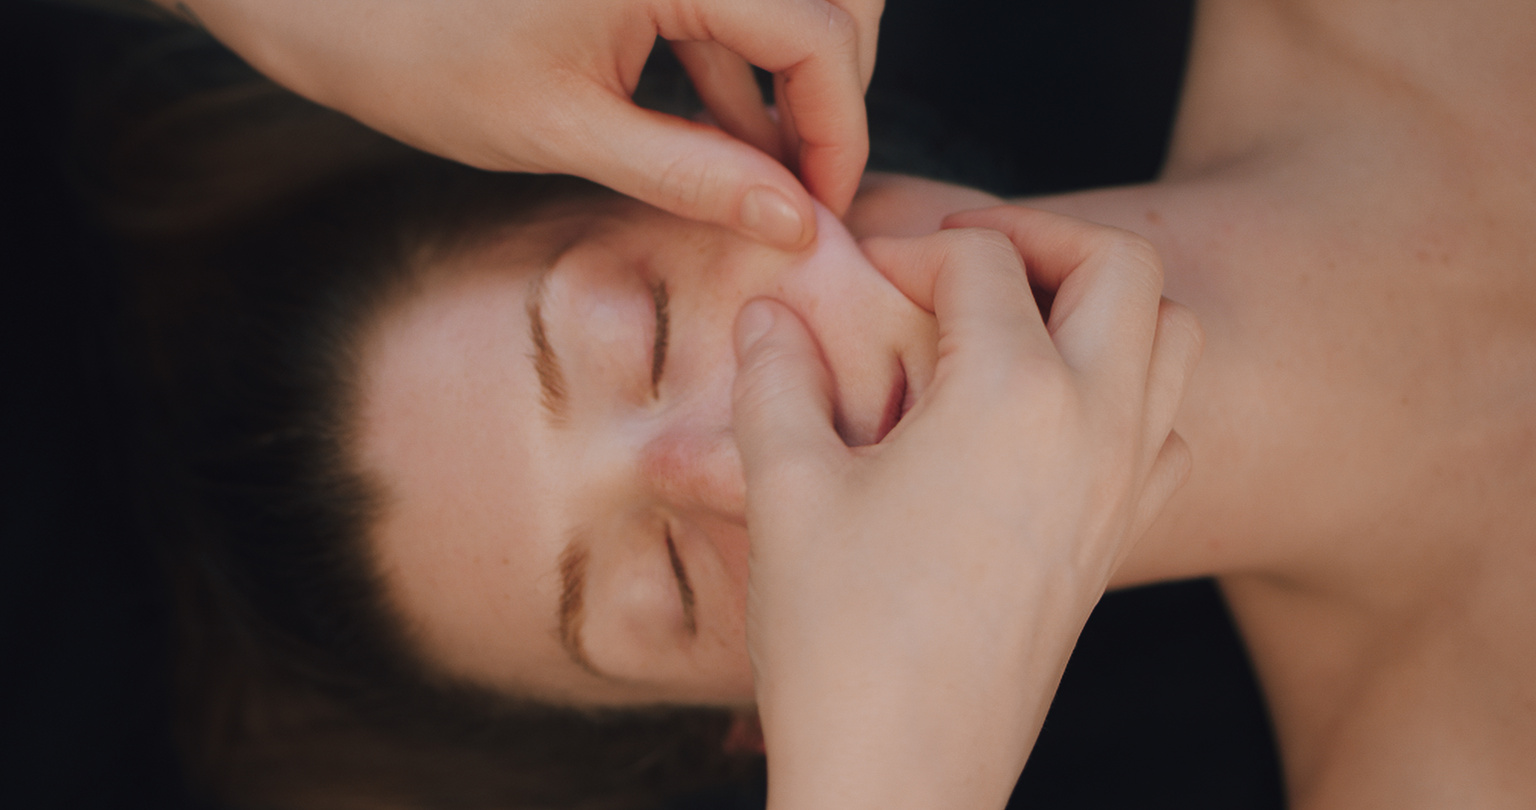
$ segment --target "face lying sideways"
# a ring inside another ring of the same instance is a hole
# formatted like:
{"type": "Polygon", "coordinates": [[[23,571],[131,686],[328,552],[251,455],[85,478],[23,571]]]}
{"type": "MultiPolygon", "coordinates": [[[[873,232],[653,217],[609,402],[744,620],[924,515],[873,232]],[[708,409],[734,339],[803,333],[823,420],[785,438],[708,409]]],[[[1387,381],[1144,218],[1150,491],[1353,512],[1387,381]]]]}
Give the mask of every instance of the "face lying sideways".
{"type": "Polygon", "coordinates": [[[520,696],[579,705],[673,703],[742,706],[752,703],[752,680],[744,634],[748,544],[742,474],[731,426],[734,320],[745,301],[766,295],[791,306],[815,335],[832,375],[836,428],[850,445],[875,443],[928,381],[934,368],[935,324],[868,263],[842,225],[822,210],[817,245],[806,253],[782,253],[620,198],[552,210],[428,271],[421,286],[379,318],[362,353],[359,461],[387,496],[372,539],[389,598],[423,656],[451,675],[520,696]]]}

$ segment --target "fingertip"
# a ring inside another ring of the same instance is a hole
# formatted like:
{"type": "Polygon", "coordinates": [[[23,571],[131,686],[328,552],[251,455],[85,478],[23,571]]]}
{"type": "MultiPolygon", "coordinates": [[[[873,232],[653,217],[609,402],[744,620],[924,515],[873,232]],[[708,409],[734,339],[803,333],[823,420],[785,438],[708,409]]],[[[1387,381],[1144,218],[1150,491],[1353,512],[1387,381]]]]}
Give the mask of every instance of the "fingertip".
{"type": "Polygon", "coordinates": [[[744,194],[738,207],[737,228],[750,238],[773,246],[791,250],[800,250],[813,242],[816,234],[814,210],[808,199],[793,200],[783,192],[767,184],[750,187],[744,194]]]}
{"type": "Polygon", "coordinates": [[[845,216],[857,192],[868,158],[868,141],[861,124],[853,141],[845,140],[834,146],[815,146],[802,142],[799,164],[801,175],[807,189],[840,219],[845,216]]]}

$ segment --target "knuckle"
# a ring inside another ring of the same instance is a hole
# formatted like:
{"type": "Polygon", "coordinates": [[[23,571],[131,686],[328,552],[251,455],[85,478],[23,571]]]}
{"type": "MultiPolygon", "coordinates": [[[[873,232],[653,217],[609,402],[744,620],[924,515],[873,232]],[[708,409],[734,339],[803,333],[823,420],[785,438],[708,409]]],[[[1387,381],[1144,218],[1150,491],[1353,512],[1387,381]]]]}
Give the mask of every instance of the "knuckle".
{"type": "Polygon", "coordinates": [[[777,401],[804,396],[814,384],[807,376],[797,372],[788,351],[782,347],[770,346],[757,349],[751,362],[742,368],[737,377],[733,392],[733,399],[738,410],[745,409],[754,413],[770,409],[777,401]]]}
{"type": "Polygon", "coordinates": [[[872,30],[876,29],[883,14],[884,0],[843,0],[840,5],[846,9],[853,8],[852,14],[872,30]]]}
{"type": "Polygon", "coordinates": [[[663,0],[652,5],[652,13],[660,30],[670,39],[684,39],[692,41],[706,41],[713,40],[703,4],[682,0],[663,0]]]}
{"type": "Polygon", "coordinates": [[[1160,292],[1164,282],[1164,271],[1161,258],[1156,249],[1150,241],[1134,233],[1116,230],[1108,238],[1107,248],[1115,261],[1131,272],[1145,279],[1150,286],[1160,292]]]}
{"type": "Polygon", "coordinates": [[[1069,370],[1048,357],[1031,353],[1011,351],[1009,346],[996,346],[975,359],[975,365],[965,371],[972,382],[972,402],[1022,403],[1022,408],[1006,407],[1006,418],[1012,420],[1021,412],[1030,414],[1048,424],[1061,425],[1079,410],[1079,391],[1069,370]]]}
{"type": "Polygon", "coordinates": [[[853,51],[858,47],[860,29],[857,19],[844,9],[829,2],[825,5],[827,20],[824,33],[827,44],[837,51],[853,51]]]}
{"type": "Polygon", "coordinates": [[[700,209],[711,189],[715,188],[722,180],[720,169],[707,161],[701,165],[699,158],[684,155],[671,157],[661,165],[652,180],[651,185],[653,204],[671,211],[692,211],[700,209]]]}
{"type": "Polygon", "coordinates": [[[1169,334],[1179,336],[1181,342],[1188,347],[1188,351],[1198,358],[1203,351],[1205,340],[1205,332],[1198,318],[1190,308],[1173,301],[1165,300],[1160,313],[1161,322],[1160,328],[1167,330],[1169,334]]]}
{"type": "Polygon", "coordinates": [[[942,232],[946,237],[944,252],[944,263],[951,266],[970,267],[982,266],[989,267],[1001,265],[1022,267],[1022,261],[1015,246],[1005,234],[995,230],[984,228],[963,228],[942,232]]]}
{"type": "Polygon", "coordinates": [[[1180,485],[1187,480],[1193,467],[1193,455],[1189,446],[1177,432],[1171,432],[1167,441],[1167,447],[1164,456],[1167,460],[1175,486],[1180,485]]]}

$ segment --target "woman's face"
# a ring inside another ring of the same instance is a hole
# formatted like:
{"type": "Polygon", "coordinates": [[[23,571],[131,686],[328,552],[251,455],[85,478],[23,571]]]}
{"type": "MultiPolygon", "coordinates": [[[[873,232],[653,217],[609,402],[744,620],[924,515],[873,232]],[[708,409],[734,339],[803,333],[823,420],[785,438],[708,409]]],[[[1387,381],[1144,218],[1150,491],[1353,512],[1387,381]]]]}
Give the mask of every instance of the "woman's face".
{"type": "Polygon", "coordinates": [[[785,254],[620,198],[555,210],[427,273],[421,289],[385,313],[365,343],[359,453],[364,470],[382,483],[387,499],[372,535],[387,591],[422,653],[450,674],[517,695],[583,705],[676,703],[742,706],[754,699],[744,632],[748,547],[742,474],[732,430],[733,326],[740,307],[753,297],[774,297],[798,313],[818,341],[832,376],[837,428],[850,445],[876,443],[930,378],[934,366],[935,324],[869,264],[839,221],[821,211],[818,244],[807,253],[785,254]]]}

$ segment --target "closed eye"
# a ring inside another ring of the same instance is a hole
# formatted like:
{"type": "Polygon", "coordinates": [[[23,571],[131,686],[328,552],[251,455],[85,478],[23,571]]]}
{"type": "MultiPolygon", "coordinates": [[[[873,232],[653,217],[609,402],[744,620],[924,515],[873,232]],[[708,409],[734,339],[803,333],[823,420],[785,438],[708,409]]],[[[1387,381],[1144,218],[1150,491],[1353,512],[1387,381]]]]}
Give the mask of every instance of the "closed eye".
{"type": "Polygon", "coordinates": [[[651,287],[656,320],[653,350],[651,378],[653,397],[659,396],[659,385],[664,369],[669,337],[668,291],[665,285],[658,282],[651,287]]]}
{"type": "Polygon", "coordinates": [[[669,527],[666,536],[666,544],[669,558],[678,587],[682,610],[684,626],[689,635],[693,636],[697,634],[697,627],[695,611],[695,597],[685,569],[676,548],[671,532],[669,527]]]}

